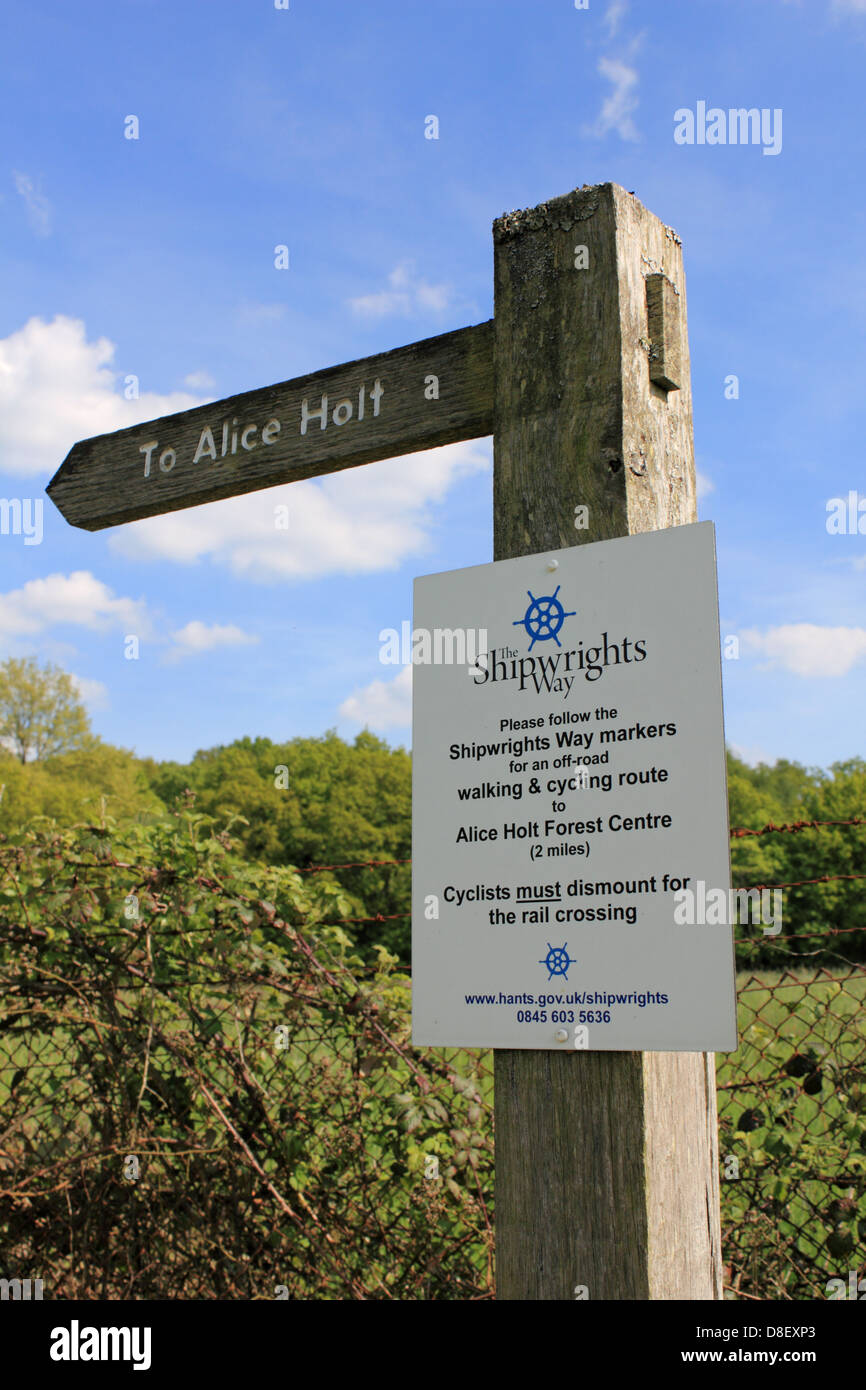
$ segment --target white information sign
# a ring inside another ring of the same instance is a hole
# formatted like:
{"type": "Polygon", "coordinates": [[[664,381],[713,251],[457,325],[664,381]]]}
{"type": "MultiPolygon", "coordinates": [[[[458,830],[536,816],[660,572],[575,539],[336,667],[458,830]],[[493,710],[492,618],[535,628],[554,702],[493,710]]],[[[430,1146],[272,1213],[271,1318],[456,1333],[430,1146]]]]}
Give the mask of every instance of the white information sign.
{"type": "Polygon", "coordinates": [[[413,1039],[416,1044],[548,1049],[731,1051],[737,1046],[727,801],[714,528],[705,522],[433,575],[416,580],[413,633],[413,1039]]]}

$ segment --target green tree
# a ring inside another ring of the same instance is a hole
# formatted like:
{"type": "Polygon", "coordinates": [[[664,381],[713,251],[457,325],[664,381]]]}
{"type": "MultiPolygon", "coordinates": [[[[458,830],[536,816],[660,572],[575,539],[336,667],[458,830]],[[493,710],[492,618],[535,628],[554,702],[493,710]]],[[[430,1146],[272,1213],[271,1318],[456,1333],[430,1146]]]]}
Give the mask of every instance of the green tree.
{"type": "Polygon", "coordinates": [[[79,696],[72,677],[50,663],[41,668],[33,658],[18,659],[10,658],[0,666],[0,736],[22,764],[30,760],[40,760],[87,746],[91,736],[89,718],[79,696]]]}
{"type": "MultiPolygon", "coordinates": [[[[820,822],[820,828],[787,836],[788,880],[799,885],[788,890],[785,903],[810,934],[833,929],[841,935],[829,938],[826,945],[845,960],[866,958],[866,902],[863,891],[866,858],[865,825],[846,823],[866,819],[866,761],[858,757],[832,764],[830,777],[821,781],[805,796],[801,819],[820,822]],[[827,881],[808,882],[828,875],[827,881]]],[[[805,937],[804,949],[815,949],[817,942],[815,936],[805,937]]]]}
{"type": "Polygon", "coordinates": [[[132,753],[93,739],[86,748],[24,765],[8,751],[0,749],[0,834],[17,843],[40,821],[59,827],[67,827],[83,823],[101,824],[105,821],[146,823],[167,818],[168,811],[151,786],[142,765],[132,753]]]}
{"type": "Polygon", "coordinates": [[[803,816],[802,796],[814,783],[806,769],[782,759],[772,766],[764,764],[752,768],[728,751],[727,768],[730,827],[734,833],[731,849],[732,876],[735,887],[745,887],[782,881],[787,878],[787,837],[781,834],[743,834],[743,830],[759,832],[769,825],[795,821],[803,816]]]}
{"type": "Polygon", "coordinates": [[[793,957],[804,956],[825,964],[830,951],[847,960],[866,958],[866,916],[862,888],[866,860],[863,825],[846,823],[866,818],[866,762],[859,758],[833,764],[829,771],[807,768],[786,759],[752,768],[728,753],[728,786],[731,826],[760,831],[771,824],[789,829],[733,837],[731,851],[734,886],[783,885],[784,936],[778,938],[740,933],[739,964],[788,964],[793,957]]]}
{"type": "Polygon", "coordinates": [[[313,866],[357,864],[361,867],[336,869],[325,881],[337,882],[353,901],[351,936],[371,961],[379,944],[409,963],[409,896],[411,873],[407,861],[411,854],[411,759],[405,749],[394,749],[366,730],[349,745],[330,730],[319,738],[297,738],[279,744],[263,737],[239,739],[229,746],[198,751],[189,766],[148,761],[141,764],[155,795],[168,807],[187,786],[195,793],[197,810],[214,817],[222,827],[232,821],[232,832],[247,859],[307,870],[313,866]]]}

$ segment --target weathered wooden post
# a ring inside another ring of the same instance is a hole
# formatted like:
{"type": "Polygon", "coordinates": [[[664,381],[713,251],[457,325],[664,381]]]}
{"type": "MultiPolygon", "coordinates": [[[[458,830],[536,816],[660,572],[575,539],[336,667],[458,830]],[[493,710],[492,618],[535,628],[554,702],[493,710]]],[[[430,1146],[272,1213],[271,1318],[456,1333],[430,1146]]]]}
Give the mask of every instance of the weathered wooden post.
{"type": "MultiPolygon", "coordinates": [[[[505,215],[494,223],[495,275],[494,552],[502,559],[696,521],[696,493],[682,248],[676,235],[617,184],[585,187],[530,210],[505,215]],[[589,528],[575,530],[577,505],[589,507],[589,528]]],[[[504,1299],[570,1299],[582,1285],[591,1299],[714,1299],[722,1296],[714,1054],[498,1050],[495,1059],[497,1297],[504,1299]]]]}

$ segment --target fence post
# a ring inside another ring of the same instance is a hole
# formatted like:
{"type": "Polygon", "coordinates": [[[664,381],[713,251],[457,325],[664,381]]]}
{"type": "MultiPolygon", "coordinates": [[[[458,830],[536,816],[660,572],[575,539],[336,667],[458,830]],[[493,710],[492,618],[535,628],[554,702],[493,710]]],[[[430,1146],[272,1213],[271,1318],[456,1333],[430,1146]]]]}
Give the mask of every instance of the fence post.
{"type": "MultiPolygon", "coordinates": [[[[494,223],[495,297],[494,558],[501,559],[696,521],[696,495],[685,293],[681,246],[676,234],[618,185],[588,186],[527,211],[506,214],[494,223]],[[588,507],[588,526],[581,530],[577,507],[588,507]]],[[[712,1299],[721,1297],[719,1188],[714,1056],[710,1054],[496,1050],[495,1072],[497,1295],[499,1299],[712,1299]]]]}

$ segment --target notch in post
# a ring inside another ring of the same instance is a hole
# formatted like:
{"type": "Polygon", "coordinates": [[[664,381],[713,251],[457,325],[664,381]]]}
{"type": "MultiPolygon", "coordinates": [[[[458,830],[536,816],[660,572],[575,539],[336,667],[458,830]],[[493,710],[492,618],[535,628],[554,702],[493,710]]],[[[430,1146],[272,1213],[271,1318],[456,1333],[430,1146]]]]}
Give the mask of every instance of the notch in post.
{"type": "Polygon", "coordinates": [[[646,290],[648,333],[650,342],[649,369],[651,381],[666,391],[679,389],[681,384],[682,359],[681,340],[681,320],[679,296],[672,282],[662,273],[652,273],[646,276],[646,290]]]}

